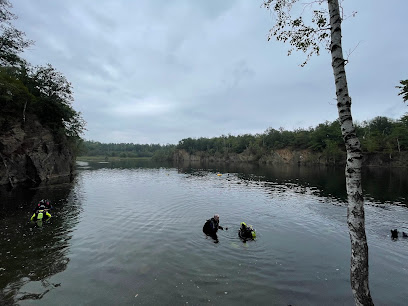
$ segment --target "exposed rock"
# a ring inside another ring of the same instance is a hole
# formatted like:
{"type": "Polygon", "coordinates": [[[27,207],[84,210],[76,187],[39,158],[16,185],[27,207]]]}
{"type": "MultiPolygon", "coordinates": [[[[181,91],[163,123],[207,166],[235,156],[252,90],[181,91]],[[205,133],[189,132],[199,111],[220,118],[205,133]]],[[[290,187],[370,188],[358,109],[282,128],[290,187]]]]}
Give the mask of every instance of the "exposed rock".
{"type": "Polygon", "coordinates": [[[394,167],[407,168],[408,166],[408,152],[395,152],[393,153],[369,153],[363,154],[363,165],[369,166],[394,167]]]}
{"type": "Polygon", "coordinates": [[[259,160],[259,163],[268,164],[316,164],[323,163],[324,158],[322,158],[322,154],[315,153],[309,150],[295,150],[295,151],[287,149],[280,149],[278,150],[273,150],[267,154],[263,155],[259,160]]]}
{"type": "MultiPolygon", "coordinates": [[[[235,163],[244,162],[264,164],[286,164],[309,165],[339,165],[344,166],[346,161],[346,154],[344,153],[336,159],[329,157],[322,153],[309,150],[300,150],[280,149],[278,150],[272,150],[261,156],[257,156],[244,152],[240,154],[235,153],[210,155],[205,152],[197,152],[194,154],[190,154],[184,150],[176,150],[174,157],[174,162],[223,162],[231,162],[235,163]]],[[[408,167],[408,152],[397,152],[392,154],[386,153],[367,153],[363,154],[363,166],[378,167],[408,167]]]]}
{"type": "Polygon", "coordinates": [[[57,179],[68,178],[72,176],[74,169],[75,156],[69,146],[67,138],[63,135],[57,137],[48,129],[41,125],[35,116],[29,115],[23,125],[21,121],[10,116],[0,117],[0,185],[7,185],[14,187],[19,184],[25,184],[31,186],[35,186],[43,182],[53,181],[57,179]]]}
{"type": "Polygon", "coordinates": [[[261,156],[257,156],[246,152],[239,154],[235,153],[210,155],[205,152],[197,152],[194,154],[190,154],[184,150],[176,150],[174,157],[174,161],[179,162],[228,162],[237,163],[244,162],[249,163],[272,164],[312,164],[325,163],[327,159],[322,158],[322,154],[319,154],[306,150],[293,151],[288,149],[281,149],[279,150],[273,150],[261,156]]]}

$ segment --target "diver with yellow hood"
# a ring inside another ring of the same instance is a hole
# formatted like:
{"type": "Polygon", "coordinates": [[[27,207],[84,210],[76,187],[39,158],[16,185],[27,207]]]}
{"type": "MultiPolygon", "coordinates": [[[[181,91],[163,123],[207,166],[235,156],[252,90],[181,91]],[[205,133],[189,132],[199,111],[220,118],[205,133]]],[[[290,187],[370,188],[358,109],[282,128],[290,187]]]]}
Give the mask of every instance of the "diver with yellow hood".
{"type": "Polygon", "coordinates": [[[239,237],[245,241],[248,240],[254,240],[256,237],[256,232],[252,225],[248,225],[244,222],[241,222],[241,226],[238,232],[239,237]]]}

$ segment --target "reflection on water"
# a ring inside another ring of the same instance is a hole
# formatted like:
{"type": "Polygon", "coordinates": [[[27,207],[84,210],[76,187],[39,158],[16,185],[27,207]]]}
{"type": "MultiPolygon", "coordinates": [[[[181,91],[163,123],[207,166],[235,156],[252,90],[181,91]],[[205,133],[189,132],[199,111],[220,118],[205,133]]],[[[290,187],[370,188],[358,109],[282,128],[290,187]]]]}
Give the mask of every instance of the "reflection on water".
{"type": "MultiPolygon", "coordinates": [[[[150,161],[125,161],[110,163],[79,163],[75,182],[71,184],[1,194],[3,208],[0,220],[0,301],[19,304],[98,305],[179,305],[183,304],[234,305],[353,305],[353,300],[349,283],[349,264],[350,248],[346,221],[344,169],[290,167],[260,167],[248,164],[232,165],[170,165],[156,164],[150,161]],[[33,227],[28,223],[32,204],[42,198],[50,198],[56,204],[50,222],[42,227],[33,227]],[[218,244],[202,232],[203,223],[216,213],[220,214],[220,225],[230,229],[218,232],[218,244]],[[241,221],[254,225],[257,231],[257,240],[243,243],[237,235],[241,221]]],[[[408,276],[408,239],[393,241],[389,237],[391,228],[408,229],[406,178],[398,173],[369,169],[363,174],[367,177],[364,187],[367,197],[367,233],[370,250],[370,283],[374,300],[379,305],[404,305],[408,295],[405,287],[408,276]]]]}
{"type": "Polygon", "coordinates": [[[155,162],[149,159],[122,159],[124,160],[101,161],[77,161],[77,167],[79,170],[94,169],[141,169],[139,168],[155,169],[164,167],[165,168],[171,168],[173,165],[169,162],[155,162]]]}
{"type": "Polygon", "coordinates": [[[67,203],[71,202],[69,194],[72,186],[68,184],[54,186],[45,186],[34,189],[22,190],[16,189],[11,192],[1,191],[1,201],[3,205],[2,214],[0,218],[0,301],[6,304],[10,304],[14,301],[29,299],[41,299],[43,295],[59,285],[48,280],[53,275],[65,270],[69,261],[67,256],[71,229],[75,226],[76,218],[79,213],[79,207],[75,204],[67,203]],[[30,222],[33,207],[41,198],[52,198],[54,207],[51,219],[41,224],[30,222]]]}
{"type": "MultiPolygon", "coordinates": [[[[196,175],[200,175],[201,170],[205,169],[204,174],[207,171],[226,173],[233,173],[247,182],[268,182],[280,184],[291,185],[297,188],[301,191],[307,189],[322,197],[331,197],[341,202],[347,202],[347,197],[344,172],[344,168],[319,166],[309,167],[300,167],[291,165],[269,166],[245,163],[233,164],[213,164],[187,163],[183,165],[179,165],[179,171],[196,175]]],[[[408,206],[408,177],[404,169],[396,168],[363,168],[362,174],[363,184],[363,192],[370,203],[387,203],[398,204],[408,206]]]]}

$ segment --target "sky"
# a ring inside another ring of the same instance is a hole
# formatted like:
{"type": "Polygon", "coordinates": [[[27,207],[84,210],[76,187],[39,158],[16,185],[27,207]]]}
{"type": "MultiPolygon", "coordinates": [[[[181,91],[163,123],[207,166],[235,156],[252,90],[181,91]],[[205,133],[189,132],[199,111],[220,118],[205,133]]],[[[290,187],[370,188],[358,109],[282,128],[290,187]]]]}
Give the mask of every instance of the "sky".
{"type": "MultiPolygon", "coordinates": [[[[104,143],[175,144],[184,138],[215,137],[229,134],[234,135],[263,133],[269,128],[290,130],[313,127],[326,121],[335,121],[338,116],[335,98],[335,89],[330,54],[324,49],[319,56],[314,56],[304,68],[299,65],[307,58],[301,51],[287,56],[289,45],[267,38],[275,20],[273,14],[262,7],[262,0],[137,0],[11,0],[12,10],[19,18],[13,24],[36,43],[21,55],[33,65],[51,64],[72,83],[74,94],[73,108],[80,112],[87,123],[83,138],[104,143]]],[[[399,80],[408,79],[408,57],[407,20],[408,0],[373,1],[369,0],[346,0],[342,3],[346,16],[357,10],[356,17],[345,19],[342,26],[344,56],[349,60],[346,69],[352,105],[353,120],[360,122],[380,116],[398,119],[408,111],[408,107],[398,95],[399,80]]]]}

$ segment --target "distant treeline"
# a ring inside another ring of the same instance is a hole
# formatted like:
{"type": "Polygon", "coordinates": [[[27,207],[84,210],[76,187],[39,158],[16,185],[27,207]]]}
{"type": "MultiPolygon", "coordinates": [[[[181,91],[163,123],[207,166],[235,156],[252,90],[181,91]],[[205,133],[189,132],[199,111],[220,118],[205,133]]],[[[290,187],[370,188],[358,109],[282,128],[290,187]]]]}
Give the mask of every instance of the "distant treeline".
{"type": "Polygon", "coordinates": [[[122,143],[104,143],[93,141],[84,141],[82,145],[81,155],[92,156],[118,157],[125,158],[152,157],[155,159],[164,160],[170,158],[173,154],[176,145],[144,144],[122,143]]]}
{"type": "MultiPolygon", "coordinates": [[[[328,157],[337,158],[345,154],[345,149],[339,124],[336,120],[332,122],[325,122],[313,128],[288,131],[282,128],[278,130],[271,128],[267,129],[264,133],[255,135],[247,134],[235,136],[231,135],[209,138],[189,138],[183,139],[176,145],[143,144],[145,145],[126,143],[116,144],[112,143],[108,144],[91,141],[85,141],[83,147],[83,155],[96,156],[141,157],[152,157],[158,160],[172,159],[175,150],[184,150],[191,154],[202,152],[212,155],[216,155],[234,153],[238,154],[243,153],[254,155],[259,158],[272,150],[287,148],[293,150],[307,149],[324,154],[328,157]]],[[[408,113],[397,120],[390,119],[386,117],[378,117],[362,123],[355,123],[357,133],[362,145],[363,152],[391,154],[395,152],[408,151],[408,113]]]]}
{"type": "MultiPolygon", "coordinates": [[[[253,135],[247,134],[235,136],[231,135],[211,138],[201,138],[195,139],[189,138],[181,140],[175,149],[183,149],[192,154],[201,151],[207,152],[211,155],[219,153],[241,153],[246,152],[250,154],[261,156],[272,150],[287,148],[294,150],[309,149],[316,152],[320,152],[334,157],[345,153],[345,148],[341,133],[339,122],[336,120],[332,122],[327,121],[313,128],[305,129],[297,129],[293,131],[288,131],[282,128],[278,130],[271,128],[267,129],[263,134],[259,134],[253,135]]],[[[363,152],[372,152],[391,153],[401,151],[408,151],[408,113],[397,120],[390,119],[386,117],[377,117],[369,121],[365,121],[362,123],[355,123],[357,134],[361,142],[363,152]]]]}

